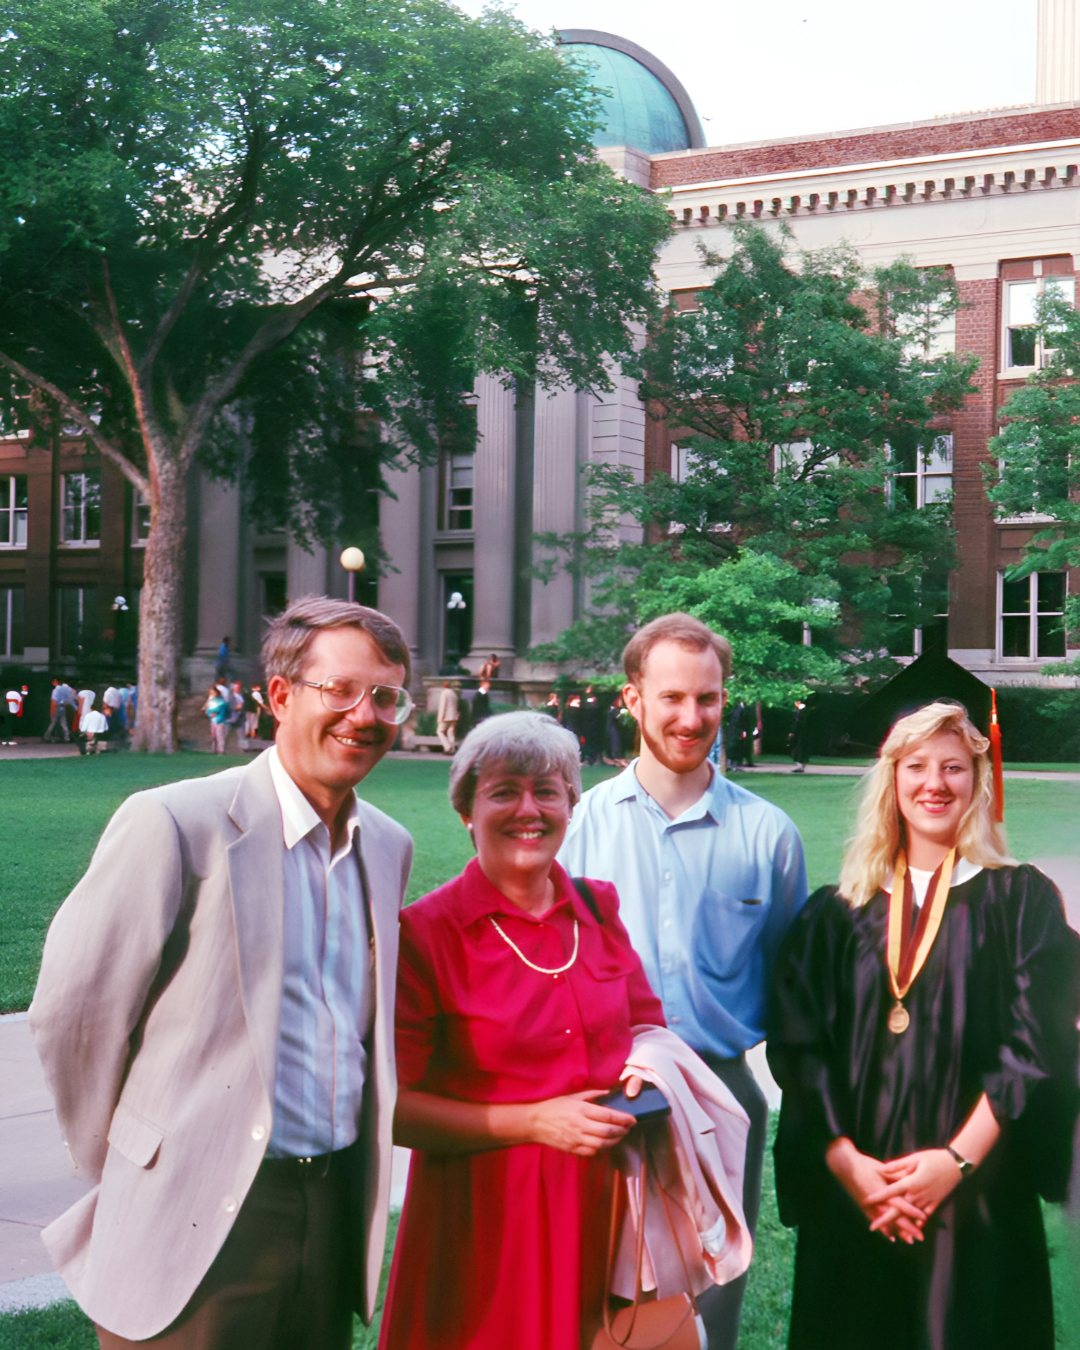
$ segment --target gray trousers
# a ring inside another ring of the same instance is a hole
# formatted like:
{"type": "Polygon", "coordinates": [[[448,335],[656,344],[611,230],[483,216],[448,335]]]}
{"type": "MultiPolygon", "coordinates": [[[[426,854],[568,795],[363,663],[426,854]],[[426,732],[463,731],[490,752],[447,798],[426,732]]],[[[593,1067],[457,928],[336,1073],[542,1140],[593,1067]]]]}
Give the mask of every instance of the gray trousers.
{"type": "Polygon", "coordinates": [[[51,739],[54,728],[59,723],[65,742],[70,740],[68,719],[71,711],[70,705],[62,704],[57,706],[54,714],[43,737],[43,740],[51,739]]]}
{"type": "MultiPolygon", "coordinates": [[[[767,1101],[743,1055],[733,1059],[723,1059],[705,1052],[701,1057],[731,1091],[748,1114],[750,1121],[745,1162],[743,1197],[744,1212],[751,1233],[755,1233],[761,1193],[763,1160],[767,1135],[768,1113],[767,1101]]],[[[713,1286],[697,1299],[707,1333],[709,1350],[736,1350],[741,1310],[747,1279],[745,1274],[738,1279],[722,1286],[713,1286]]]]}

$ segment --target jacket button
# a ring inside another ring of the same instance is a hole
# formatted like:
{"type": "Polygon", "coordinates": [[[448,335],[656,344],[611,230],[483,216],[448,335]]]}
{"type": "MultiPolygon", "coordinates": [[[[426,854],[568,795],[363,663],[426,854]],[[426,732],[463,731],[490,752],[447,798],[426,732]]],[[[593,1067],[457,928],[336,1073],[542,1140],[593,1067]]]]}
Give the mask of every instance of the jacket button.
{"type": "Polygon", "coordinates": [[[227,1196],[223,1202],[223,1207],[226,1213],[232,1213],[236,1211],[237,1207],[237,1201],[232,1196],[227,1196]]]}
{"type": "Polygon", "coordinates": [[[266,1128],[260,1124],[255,1126],[252,1130],[252,1138],[256,1141],[260,1141],[264,1139],[266,1134],[266,1128]]]}

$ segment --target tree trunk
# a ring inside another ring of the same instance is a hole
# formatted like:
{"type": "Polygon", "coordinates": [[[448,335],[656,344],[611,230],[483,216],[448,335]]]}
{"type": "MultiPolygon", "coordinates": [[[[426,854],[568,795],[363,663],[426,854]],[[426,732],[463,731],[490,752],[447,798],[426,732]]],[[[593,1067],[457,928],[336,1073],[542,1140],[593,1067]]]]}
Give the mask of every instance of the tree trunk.
{"type": "Polygon", "coordinates": [[[132,742],[133,749],[170,753],[178,749],[176,722],[183,611],[184,551],[187,522],[186,475],[177,455],[157,447],[150,468],[151,526],[144,553],[144,576],[139,609],[139,673],[137,720],[132,742]]]}

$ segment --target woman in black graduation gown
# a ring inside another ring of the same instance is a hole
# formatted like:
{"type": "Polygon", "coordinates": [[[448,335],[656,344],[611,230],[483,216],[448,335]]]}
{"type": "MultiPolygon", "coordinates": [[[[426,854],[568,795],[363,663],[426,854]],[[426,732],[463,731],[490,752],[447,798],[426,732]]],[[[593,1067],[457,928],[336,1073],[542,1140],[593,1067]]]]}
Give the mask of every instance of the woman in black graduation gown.
{"type": "Polygon", "coordinates": [[[839,885],[817,891],[790,929],[778,958],[768,1032],[768,1059],[784,1095],[774,1160],[781,1218],[798,1232],[789,1344],[792,1350],[1052,1350],[1054,1340],[1049,1266],[1039,1199],[1062,1200],[1070,1172],[1072,1131],[1078,1108],[1078,1014],[1080,1010],[1080,939],[1067,927],[1058,890],[1037,868],[1013,864],[996,823],[988,744],[958,704],[936,702],[895,724],[869,777],[839,885]]]}

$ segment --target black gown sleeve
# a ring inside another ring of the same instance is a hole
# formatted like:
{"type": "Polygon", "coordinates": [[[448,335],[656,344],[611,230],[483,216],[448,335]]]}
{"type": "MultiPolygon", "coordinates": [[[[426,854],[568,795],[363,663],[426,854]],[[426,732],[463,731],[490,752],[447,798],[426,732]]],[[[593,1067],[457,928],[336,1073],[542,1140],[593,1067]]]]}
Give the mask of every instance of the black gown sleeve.
{"type": "Polygon", "coordinates": [[[1012,868],[1005,911],[1007,916],[1008,1006],[1004,1011],[1004,1030],[995,1065],[983,1075],[984,1089],[997,1121],[1011,1130],[1014,1155],[1022,1158],[1034,1185],[1047,1200],[1063,1200],[1071,1166],[1073,1129],[1080,1104],[1078,1077],[1080,997],[1080,938],[1067,924],[1061,897],[1051,880],[1033,866],[1012,868]]]}
{"type": "Polygon", "coordinates": [[[788,1226],[797,1226],[806,1207],[815,1204],[828,1177],[824,1154],[831,1140],[845,1133],[842,1090],[828,1068],[835,1056],[833,1037],[840,1000],[838,982],[843,966],[843,951],[851,937],[850,910],[832,886],[815,891],[790,928],[779,951],[774,970],[767,1026],[767,1056],[771,1070],[783,1094],[783,1106],[774,1150],[776,1185],[781,1221],[788,1226]]]}

